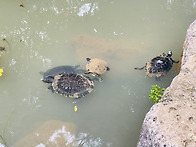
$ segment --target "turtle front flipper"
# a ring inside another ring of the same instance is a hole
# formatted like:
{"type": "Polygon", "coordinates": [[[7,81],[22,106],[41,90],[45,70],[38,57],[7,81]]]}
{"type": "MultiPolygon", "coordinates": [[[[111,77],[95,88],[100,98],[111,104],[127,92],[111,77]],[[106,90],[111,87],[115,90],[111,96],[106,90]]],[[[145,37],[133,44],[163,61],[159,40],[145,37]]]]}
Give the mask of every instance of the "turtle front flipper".
{"type": "Polygon", "coordinates": [[[102,79],[101,75],[97,74],[97,76],[99,80],[99,82],[103,82],[103,77],[102,79]]]}
{"type": "Polygon", "coordinates": [[[161,80],[160,77],[155,77],[156,81],[160,81],[161,80]]]}
{"type": "Polygon", "coordinates": [[[74,104],[78,103],[81,99],[81,97],[77,97],[79,98],[75,98],[73,101],[73,105],[74,104]]]}
{"type": "Polygon", "coordinates": [[[84,72],[84,74],[91,74],[91,72],[84,72]]]}
{"type": "Polygon", "coordinates": [[[103,77],[102,79],[101,75],[93,72],[94,73],[90,73],[96,78],[93,78],[97,80],[98,78],[99,82],[103,82],[103,77]]]}
{"type": "Polygon", "coordinates": [[[93,72],[86,72],[83,74],[88,74],[94,77],[98,75],[97,73],[93,72]]]}
{"type": "Polygon", "coordinates": [[[54,92],[54,88],[53,90],[52,84],[47,88],[52,91],[53,94],[54,92]]]}
{"type": "Polygon", "coordinates": [[[103,79],[100,74],[98,74],[94,72],[86,72],[83,74],[88,74],[94,77],[95,78],[90,79],[94,81],[98,79],[100,82],[103,82],[103,79]]]}

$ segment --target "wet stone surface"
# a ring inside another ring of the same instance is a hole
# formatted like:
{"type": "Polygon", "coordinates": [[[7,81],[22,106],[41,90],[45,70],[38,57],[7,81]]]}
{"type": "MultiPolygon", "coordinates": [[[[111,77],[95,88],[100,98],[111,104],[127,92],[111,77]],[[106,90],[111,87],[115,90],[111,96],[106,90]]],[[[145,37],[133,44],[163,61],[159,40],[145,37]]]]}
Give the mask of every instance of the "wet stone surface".
{"type": "Polygon", "coordinates": [[[157,147],[196,147],[196,83],[196,49],[195,51],[196,45],[196,20],[190,26],[187,32],[186,39],[184,43],[182,62],[180,73],[173,80],[170,86],[166,90],[161,101],[157,104],[152,106],[149,112],[146,114],[141,131],[139,140],[137,146],[140,147],[152,147],[150,146],[157,147]]]}

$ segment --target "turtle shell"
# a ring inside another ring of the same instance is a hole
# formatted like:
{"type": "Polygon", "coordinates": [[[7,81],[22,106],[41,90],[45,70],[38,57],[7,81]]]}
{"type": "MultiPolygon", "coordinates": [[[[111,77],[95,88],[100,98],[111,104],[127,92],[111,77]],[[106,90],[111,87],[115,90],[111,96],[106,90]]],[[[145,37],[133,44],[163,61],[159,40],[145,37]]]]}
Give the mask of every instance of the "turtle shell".
{"type": "Polygon", "coordinates": [[[90,80],[90,78],[84,76],[79,74],[68,73],[65,73],[57,75],[54,77],[54,81],[52,83],[52,87],[56,93],[58,93],[65,96],[65,97],[76,98],[80,98],[91,92],[93,92],[92,91],[94,87],[94,82],[90,80]]]}
{"type": "Polygon", "coordinates": [[[62,66],[58,66],[50,69],[45,72],[40,72],[41,75],[43,75],[42,81],[46,82],[51,79],[55,77],[53,76],[59,75],[57,74],[66,73],[64,72],[69,73],[75,73],[73,74],[78,73],[83,73],[86,71],[82,69],[78,69],[79,65],[75,66],[63,65],[62,66]]]}
{"type": "Polygon", "coordinates": [[[65,65],[61,65],[63,66],[58,66],[50,69],[45,72],[40,72],[40,75],[41,73],[44,77],[48,76],[52,76],[50,75],[54,76],[58,74],[60,74],[66,72],[72,73],[76,73],[76,68],[79,66],[73,66],[65,65]]]}
{"type": "Polygon", "coordinates": [[[148,62],[147,62],[145,67],[146,75],[150,77],[156,77],[158,78],[166,75],[168,71],[172,68],[173,63],[172,58],[167,56],[164,54],[160,56],[158,56],[154,58],[148,62]]]}
{"type": "Polygon", "coordinates": [[[100,74],[103,74],[104,73],[109,69],[108,66],[107,62],[101,59],[95,58],[91,59],[90,59],[86,65],[86,70],[89,72],[100,74]]]}

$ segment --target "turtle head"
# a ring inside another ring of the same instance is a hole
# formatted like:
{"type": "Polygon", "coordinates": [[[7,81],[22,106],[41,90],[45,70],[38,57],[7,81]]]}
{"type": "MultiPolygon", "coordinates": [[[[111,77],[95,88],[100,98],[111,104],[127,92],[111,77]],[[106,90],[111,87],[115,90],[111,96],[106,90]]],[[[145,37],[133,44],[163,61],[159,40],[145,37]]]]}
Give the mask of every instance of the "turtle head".
{"type": "Polygon", "coordinates": [[[170,57],[172,56],[172,51],[168,51],[168,52],[167,56],[170,57]]]}
{"type": "Polygon", "coordinates": [[[49,77],[45,77],[42,79],[41,80],[46,83],[52,83],[54,79],[54,77],[50,76],[49,77]]]}

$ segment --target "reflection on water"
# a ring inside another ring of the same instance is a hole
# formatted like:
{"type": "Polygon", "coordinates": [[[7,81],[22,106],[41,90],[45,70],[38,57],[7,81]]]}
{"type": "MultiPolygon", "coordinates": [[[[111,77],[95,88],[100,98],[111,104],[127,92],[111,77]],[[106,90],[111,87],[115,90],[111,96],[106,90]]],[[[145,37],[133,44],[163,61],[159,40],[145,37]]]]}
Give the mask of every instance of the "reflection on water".
{"type": "MultiPolygon", "coordinates": [[[[10,111],[15,110],[7,125],[4,136],[9,146],[14,145],[20,142],[34,144],[36,140],[25,139],[38,129],[49,120],[57,120],[74,124],[74,131],[69,134],[64,127],[56,128],[57,124],[54,123],[52,141],[58,140],[58,134],[68,135],[69,141],[74,138],[73,146],[110,146],[114,147],[125,146],[135,146],[138,139],[143,119],[145,114],[152,105],[152,101],[147,98],[152,85],[157,84],[161,87],[167,87],[176,73],[176,65],[174,65],[169,73],[158,82],[153,78],[146,77],[145,72],[135,71],[133,67],[139,67],[144,65],[148,61],[154,57],[172,50],[174,60],[178,59],[181,53],[186,31],[189,25],[195,18],[195,1],[191,0],[169,0],[161,1],[153,0],[145,1],[123,0],[125,1],[113,0],[104,1],[94,0],[90,1],[86,0],[45,0],[23,1],[24,7],[20,7],[21,2],[8,0],[6,1],[0,0],[0,15],[2,19],[0,25],[0,45],[6,48],[6,52],[1,52],[0,67],[4,70],[3,74],[0,78],[0,98],[1,102],[0,107],[2,113],[0,117],[0,130],[3,130],[4,124],[10,111]],[[65,98],[48,90],[46,85],[41,80],[40,71],[45,71],[53,67],[61,65],[80,65],[81,68],[85,68],[86,61],[86,57],[94,57],[101,58],[107,61],[111,70],[103,75],[104,82],[95,82],[95,90],[91,93],[87,95],[77,104],[78,112],[74,112],[73,108],[72,99],[65,98]],[[5,37],[8,43],[2,40],[5,37]]],[[[41,132],[46,136],[47,127],[41,132]]],[[[38,146],[45,146],[39,142],[38,146]]]]}

